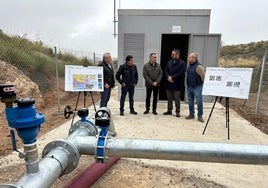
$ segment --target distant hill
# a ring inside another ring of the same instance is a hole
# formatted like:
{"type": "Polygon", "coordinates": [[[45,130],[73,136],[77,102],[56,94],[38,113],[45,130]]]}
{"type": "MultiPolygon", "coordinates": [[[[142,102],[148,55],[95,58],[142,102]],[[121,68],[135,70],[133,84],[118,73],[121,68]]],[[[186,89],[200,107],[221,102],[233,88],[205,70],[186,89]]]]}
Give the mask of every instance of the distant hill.
{"type": "Polygon", "coordinates": [[[246,44],[230,45],[222,46],[220,50],[220,59],[219,66],[235,67],[257,67],[260,63],[264,54],[265,50],[268,50],[268,41],[266,40],[267,41],[253,42],[246,44]]]}
{"type": "Polygon", "coordinates": [[[220,57],[222,58],[226,57],[231,58],[255,58],[259,60],[263,57],[265,49],[266,50],[268,50],[268,40],[264,41],[256,42],[253,42],[246,44],[230,45],[222,46],[220,52],[220,57]]]}

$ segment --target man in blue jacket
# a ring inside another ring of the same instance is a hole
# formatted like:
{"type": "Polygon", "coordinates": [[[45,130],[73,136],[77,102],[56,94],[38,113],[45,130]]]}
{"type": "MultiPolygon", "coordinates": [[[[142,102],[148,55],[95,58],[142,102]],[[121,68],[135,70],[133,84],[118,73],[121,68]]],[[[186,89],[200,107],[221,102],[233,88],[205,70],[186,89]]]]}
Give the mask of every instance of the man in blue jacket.
{"type": "Polygon", "coordinates": [[[171,55],[172,59],[168,62],[166,68],[165,67],[166,87],[167,98],[168,102],[167,111],[162,114],[167,115],[172,115],[173,103],[173,98],[175,99],[176,115],[176,117],[180,117],[180,97],[182,88],[183,88],[185,76],[185,62],[179,58],[181,52],[177,49],[173,49],[171,55]]]}
{"type": "Polygon", "coordinates": [[[123,116],[124,114],[124,104],[127,93],[128,93],[129,97],[129,102],[130,114],[137,115],[137,113],[134,109],[134,96],[135,86],[137,85],[138,81],[138,73],[136,65],[134,63],[133,56],[129,55],[126,58],[126,62],[120,66],[116,74],[116,78],[121,85],[121,89],[120,108],[120,115],[123,116]]]}
{"type": "Polygon", "coordinates": [[[202,115],[203,115],[203,104],[202,93],[203,85],[205,74],[204,68],[200,62],[198,60],[198,55],[195,53],[191,53],[188,58],[189,65],[187,69],[187,91],[189,106],[189,110],[190,114],[185,118],[188,119],[194,119],[195,112],[194,107],[194,99],[196,98],[198,112],[197,117],[198,115],[198,121],[203,122],[204,122],[202,115]]]}

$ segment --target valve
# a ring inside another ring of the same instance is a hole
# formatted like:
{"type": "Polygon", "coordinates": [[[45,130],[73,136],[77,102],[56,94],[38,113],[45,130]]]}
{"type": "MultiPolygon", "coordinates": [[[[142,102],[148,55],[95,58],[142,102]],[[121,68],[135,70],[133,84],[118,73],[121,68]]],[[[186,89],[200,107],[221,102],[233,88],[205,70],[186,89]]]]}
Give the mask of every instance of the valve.
{"type": "Polygon", "coordinates": [[[24,144],[31,144],[35,142],[36,142],[36,138],[39,132],[41,124],[44,122],[44,115],[40,113],[36,113],[35,107],[34,106],[35,100],[31,98],[24,98],[16,99],[16,94],[14,91],[14,86],[12,85],[0,85],[0,92],[1,102],[5,103],[6,107],[5,112],[7,121],[9,126],[16,129],[20,138],[22,139],[24,144]],[[13,107],[13,103],[17,102],[17,106],[13,107]]]}
{"type": "Polygon", "coordinates": [[[99,133],[97,140],[98,140],[97,143],[96,152],[95,150],[96,155],[95,158],[97,162],[102,162],[100,163],[107,162],[108,160],[108,159],[105,152],[108,136],[108,131],[110,123],[110,111],[108,108],[104,107],[101,107],[95,114],[95,125],[100,127],[101,131],[99,133]]]}
{"type": "Polygon", "coordinates": [[[86,107],[79,109],[77,113],[78,115],[78,116],[82,119],[78,121],[72,125],[69,131],[69,135],[70,134],[75,130],[80,127],[83,127],[88,130],[89,135],[92,136],[96,136],[98,132],[98,131],[92,120],[87,120],[87,115],[88,117],[89,112],[88,108],[84,108],[86,107]]]}
{"type": "Polygon", "coordinates": [[[65,119],[69,119],[70,115],[73,114],[74,114],[74,112],[71,107],[72,106],[68,105],[64,108],[64,115],[65,119]]]}

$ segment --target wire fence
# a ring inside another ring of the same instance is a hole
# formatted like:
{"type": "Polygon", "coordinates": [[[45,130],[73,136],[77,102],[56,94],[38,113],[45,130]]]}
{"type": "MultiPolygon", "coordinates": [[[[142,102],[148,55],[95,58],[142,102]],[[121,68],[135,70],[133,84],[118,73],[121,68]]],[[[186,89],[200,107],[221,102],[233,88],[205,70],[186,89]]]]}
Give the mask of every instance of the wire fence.
{"type": "Polygon", "coordinates": [[[65,65],[96,66],[102,59],[102,54],[89,51],[76,50],[53,46],[43,44],[41,41],[32,41],[26,38],[26,35],[22,36],[9,36],[1,32],[0,33],[0,84],[11,83],[15,85],[16,92],[18,97],[32,97],[36,99],[36,105],[43,106],[59,103],[59,100],[63,100],[71,94],[65,91],[64,85],[65,69],[65,65]]]}
{"type": "MultiPolygon", "coordinates": [[[[266,105],[260,104],[262,98],[267,98],[268,100],[268,69],[267,54],[267,50],[263,50],[262,57],[262,59],[259,51],[259,58],[255,56],[253,56],[249,57],[248,54],[245,58],[245,53],[240,54],[236,52],[236,59],[235,57],[226,55],[221,57],[219,62],[219,66],[224,67],[242,67],[253,68],[253,72],[251,82],[250,91],[250,95],[251,93],[249,100],[256,100],[252,102],[256,105],[254,106],[255,108],[251,110],[254,111],[257,115],[259,110],[259,106],[262,106],[262,110],[263,108],[268,114],[268,108],[264,106],[266,105]]],[[[241,106],[245,106],[249,101],[245,100],[241,106]]]]}

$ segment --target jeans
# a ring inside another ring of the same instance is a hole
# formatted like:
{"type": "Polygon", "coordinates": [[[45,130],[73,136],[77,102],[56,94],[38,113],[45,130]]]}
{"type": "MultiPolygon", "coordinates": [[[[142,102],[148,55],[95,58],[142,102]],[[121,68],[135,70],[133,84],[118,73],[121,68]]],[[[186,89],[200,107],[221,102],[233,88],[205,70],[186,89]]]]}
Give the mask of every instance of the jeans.
{"type": "Polygon", "coordinates": [[[107,104],[110,98],[111,88],[104,88],[104,90],[105,91],[101,92],[101,98],[100,107],[107,107],[107,104]]]}
{"type": "Polygon", "coordinates": [[[134,85],[125,85],[127,86],[122,86],[121,89],[120,107],[120,112],[124,112],[124,104],[127,93],[128,93],[129,97],[129,105],[130,111],[134,111],[134,98],[133,100],[135,87],[134,85]]]}
{"type": "Polygon", "coordinates": [[[159,88],[157,87],[146,87],[146,110],[150,110],[150,100],[152,92],[153,92],[153,111],[156,111],[157,105],[157,99],[159,91],[159,88]]]}
{"type": "Polygon", "coordinates": [[[176,113],[180,113],[180,91],[170,90],[166,90],[168,103],[167,111],[170,112],[172,112],[173,106],[173,99],[175,99],[175,101],[176,113]]]}
{"type": "Polygon", "coordinates": [[[190,115],[194,115],[195,114],[194,105],[194,98],[196,97],[197,106],[198,112],[198,116],[202,116],[203,114],[203,108],[202,91],[203,85],[199,86],[193,87],[187,87],[187,91],[189,107],[190,115]]]}

